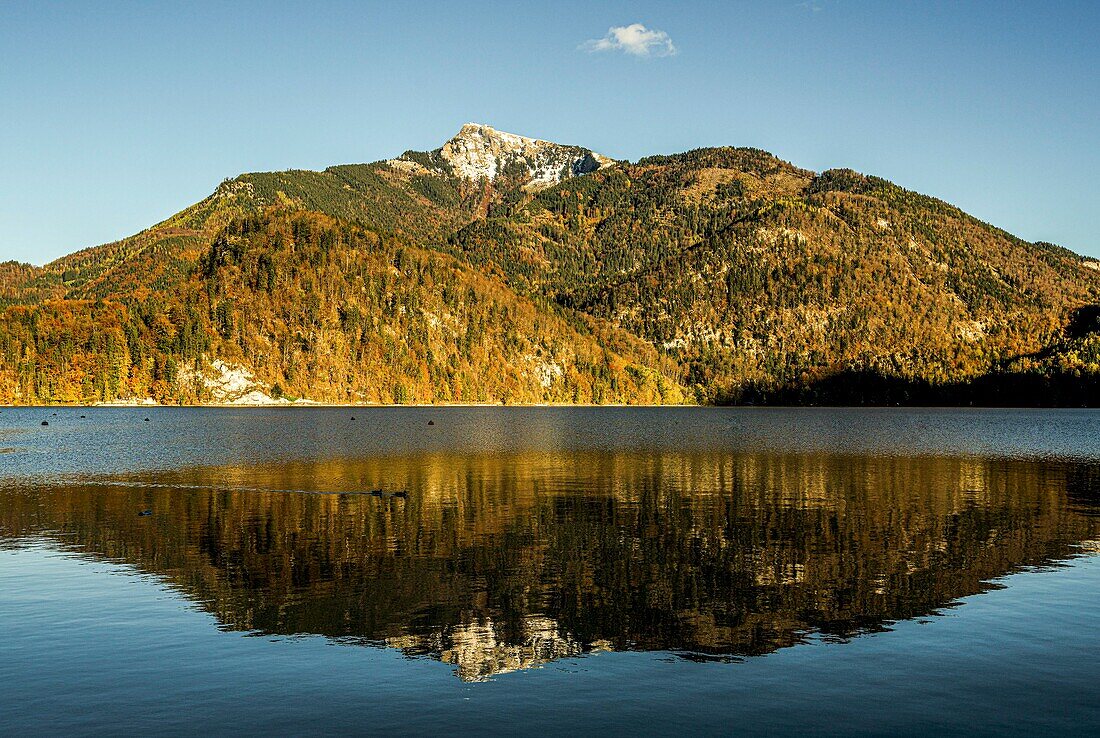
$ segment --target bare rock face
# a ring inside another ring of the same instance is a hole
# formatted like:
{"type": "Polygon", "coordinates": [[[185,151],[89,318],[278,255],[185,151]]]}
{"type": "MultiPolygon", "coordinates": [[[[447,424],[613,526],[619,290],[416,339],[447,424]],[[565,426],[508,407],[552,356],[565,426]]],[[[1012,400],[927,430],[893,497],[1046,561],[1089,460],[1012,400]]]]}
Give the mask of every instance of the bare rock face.
{"type": "Polygon", "coordinates": [[[440,148],[416,159],[411,153],[390,162],[391,166],[398,169],[407,169],[412,166],[423,166],[422,162],[434,163],[438,169],[448,169],[456,176],[475,181],[486,179],[491,181],[502,175],[520,177],[528,187],[546,187],[571,177],[582,175],[612,164],[614,160],[578,146],[564,145],[503,132],[483,124],[469,123],[440,148]]]}
{"type": "Polygon", "coordinates": [[[251,405],[285,404],[286,399],[275,399],[262,390],[250,371],[242,366],[228,363],[215,358],[205,370],[189,367],[180,367],[179,377],[182,382],[199,384],[204,387],[211,401],[218,404],[251,405]]]}

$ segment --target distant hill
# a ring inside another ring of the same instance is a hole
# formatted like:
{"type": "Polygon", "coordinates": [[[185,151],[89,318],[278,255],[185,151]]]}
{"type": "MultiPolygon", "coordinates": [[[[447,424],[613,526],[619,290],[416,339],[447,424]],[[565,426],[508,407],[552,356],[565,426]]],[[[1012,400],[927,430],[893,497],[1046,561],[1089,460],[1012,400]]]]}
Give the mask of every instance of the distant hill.
{"type": "Polygon", "coordinates": [[[144,401],[179,402],[311,400],[349,402],[689,402],[1098,404],[1100,264],[1052,244],[1024,242],[943,202],[847,169],[812,173],[756,149],[716,148],[620,163],[582,147],[553,144],[469,124],[441,148],[380,162],[309,171],[247,174],[223,182],[211,196],[133,237],[74,253],[43,267],[0,263],[0,402],[144,401]]]}

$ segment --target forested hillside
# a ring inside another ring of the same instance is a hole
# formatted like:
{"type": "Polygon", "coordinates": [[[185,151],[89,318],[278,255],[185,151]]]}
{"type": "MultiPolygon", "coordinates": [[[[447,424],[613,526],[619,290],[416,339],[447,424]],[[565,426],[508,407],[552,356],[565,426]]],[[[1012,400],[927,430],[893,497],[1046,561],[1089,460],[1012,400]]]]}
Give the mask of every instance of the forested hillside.
{"type": "Polygon", "coordinates": [[[605,319],[648,340],[682,364],[685,381],[709,401],[751,400],[789,383],[804,384],[841,371],[865,371],[898,378],[939,383],[964,381],[985,373],[1002,362],[1058,342],[1073,309],[1100,300],[1100,279],[1078,256],[1055,247],[1026,243],[976,220],[943,203],[846,170],[811,174],[754,149],[710,149],[623,165],[545,190],[504,217],[476,221],[451,239],[452,250],[482,268],[500,274],[517,289],[605,319]]]}
{"type": "Polygon", "coordinates": [[[6,309],[0,324],[0,396],[14,400],[71,402],[150,397],[161,402],[193,403],[214,400],[200,370],[214,357],[229,365],[247,368],[268,396],[346,402],[581,402],[656,403],[685,401],[671,364],[645,343],[596,320],[541,307],[445,255],[407,245],[317,213],[278,207],[230,221],[199,254],[185,277],[163,290],[148,290],[125,299],[58,300],[6,309]]]}
{"type": "Polygon", "coordinates": [[[1025,242],[938,200],[845,169],[811,173],[756,149],[717,148],[619,163],[585,149],[514,136],[471,124],[440,149],[373,164],[248,175],[225,181],[210,197],[132,238],[75,253],[43,267],[0,263],[0,401],[21,403],[138,400],[191,403],[251,398],[357,402],[690,402],[1098,404],[1100,271],[1097,263],[1051,244],[1025,242]]]}

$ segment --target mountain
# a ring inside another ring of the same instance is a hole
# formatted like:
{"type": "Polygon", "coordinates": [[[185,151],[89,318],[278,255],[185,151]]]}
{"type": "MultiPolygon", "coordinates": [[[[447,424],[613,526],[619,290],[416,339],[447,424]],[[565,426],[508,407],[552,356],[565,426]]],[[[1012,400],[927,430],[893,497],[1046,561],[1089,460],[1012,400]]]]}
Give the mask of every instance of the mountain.
{"type": "Polygon", "coordinates": [[[753,149],[707,149],[617,166],[536,194],[502,217],[477,220],[455,234],[448,245],[453,253],[484,270],[497,273],[522,294],[541,294],[558,304],[603,319],[654,344],[682,364],[685,382],[717,401],[753,399],[782,385],[804,387],[840,371],[868,371],[906,380],[942,383],[968,380],[1010,360],[1058,343],[1073,312],[1099,299],[1096,263],[1053,245],[1027,243],[935,199],[909,192],[884,180],[841,169],[815,174],[753,149]]]}
{"type": "Polygon", "coordinates": [[[42,267],[0,263],[0,400],[16,403],[139,400],[183,403],[291,398],[349,402],[686,402],[1097,404],[1100,372],[1100,263],[1051,244],[1026,242],[938,200],[850,170],[808,171],[755,148],[711,148],[629,162],[610,159],[583,147],[554,144],[469,123],[439,148],[378,162],[304,171],[244,174],[224,182],[209,197],[133,237],[74,253],[42,267]]]}

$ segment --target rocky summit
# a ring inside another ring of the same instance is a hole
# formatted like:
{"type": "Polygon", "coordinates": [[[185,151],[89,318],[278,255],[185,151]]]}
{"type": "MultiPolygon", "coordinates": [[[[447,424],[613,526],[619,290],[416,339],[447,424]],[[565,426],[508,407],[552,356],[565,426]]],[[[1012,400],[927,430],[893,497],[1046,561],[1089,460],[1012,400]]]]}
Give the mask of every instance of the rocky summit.
{"type": "MultiPolygon", "coordinates": [[[[449,172],[466,180],[494,180],[499,176],[507,174],[521,178],[528,187],[545,187],[571,177],[589,173],[614,163],[611,159],[584,148],[559,144],[500,131],[484,124],[466,123],[458,133],[441,147],[430,153],[429,160],[440,162],[436,170],[449,172]]],[[[397,168],[417,163],[417,157],[408,155],[392,162],[397,168]]]]}

